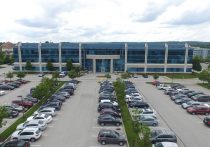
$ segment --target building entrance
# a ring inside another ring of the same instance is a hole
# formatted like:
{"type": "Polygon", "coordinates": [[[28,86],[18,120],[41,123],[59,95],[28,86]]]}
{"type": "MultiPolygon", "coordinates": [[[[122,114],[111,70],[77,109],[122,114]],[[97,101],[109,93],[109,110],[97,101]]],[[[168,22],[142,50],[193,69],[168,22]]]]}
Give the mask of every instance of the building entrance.
{"type": "Polygon", "coordinates": [[[97,59],[96,62],[96,72],[110,72],[110,59],[97,59]]]}

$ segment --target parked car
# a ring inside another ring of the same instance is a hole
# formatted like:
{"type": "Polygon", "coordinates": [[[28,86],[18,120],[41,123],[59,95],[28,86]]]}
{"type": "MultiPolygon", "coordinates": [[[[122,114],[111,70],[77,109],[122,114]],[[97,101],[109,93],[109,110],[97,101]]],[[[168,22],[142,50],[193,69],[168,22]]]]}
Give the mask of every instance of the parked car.
{"type": "Polygon", "coordinates": [[[30,142],[19,139],[15,140],[8,141],[2,144],[0,144],[0,147],[30,147],[30,142]]]}
{"type": "Polygon", "coordinates": [[[179,99],[176,99],[174,102],[179,105],[182,105],[180,104],[185,103],[191,101],[191,99],[189,98],[183,98],[179,99]]]}
{"type": "Polygon", "coordinates": [[[151,131],[151,137],[150,139],[153,144],[159,142],[169,141],[170,142],[175,142],[175,143],[177,142],[177,138],[175,134],[173,134],[175,133],[171,131],[166,129],[154,129],[152,130],[151,131]]]}
{"type": "Polygon", "coordinates": [[[121,115],[121,114],[116,111],[115,111],[112,109],[108,109],[110,108],[106,109],[102,109],[100,113],[100,115],[104,115],[107,114],[111,115],[115,117],[119,117],[120,119],[121,115]]]}
{"type": "Polygon", "coordinates": [[[43,108],[38,110],[33,113],[36,114],[41,114],[39,113],[43,114],[47,114],[52,116],[53,117],[57,115],[57,113],[55,109],[56,108],[49,107],[45,107],[47,108],[43,108]]]}
{"type": "Polygon", "coordinates": [[[99,143],[103,144],[101,145],[110,144],[120,144],[118,145],[122,146],[126,143],[126,139],[124,135],[121,134],[114,130],[103,129],[99,131],[97,139],[99,143]]]}
{"type": "Polygon", "coordinates": [[[140,123],[144,125],[151,126],[158,126],[158,124],[159,124],[157,119],[151,116],[146,116],[148,117],[140,117],[139,122],[140,123]]]}
{"type": "Polygon", "coordinates": [[[4,90],[3,92],[1,89],[0,94],[0,96],[2,96],[6,94],[4,90]]]}
{"type": "Polygon", "coordinates": [[[203,122],[206,126],[210,127],[210,116],[206,116],[203,120],[203,122]]]}
{"type": "Polygon", "coordinates": [[[122,121],[120,119],[107,114],[105,115],[100,115],[98,118],[98,124],[102,126],[107,125],[107,124],[110,125],[114,125],[118,126],[122,124],[122,121]]]}
{"type": "Polygon", "coordinates": [[[6,108],[7,116],[7,117],[12,118],[14,118],[18,116],[20,114],[18,113],[20,112],[16,111],[6,108]]]}
{"type": "Polygon", "coordinates": [[[10,109],[14,111],[22,112],[24,109],[24,107],[22,106],[20,106],[16,104],[11,103],[13,104],[9,105],[4,105],[4,107],[10,109]]]}
{"type": "Polygon", "coordinates": [[[40,73],[39,72],[38,77],[44,77],[46,75],[44,73],[40,73]]]}
{"type": "Polygon", "coordinates": [[[100,103],[98,106],[98,111],[99,113],[102,109],[109,108],[110,108],[118,112],[120,112],[120,111],[119,107],[114,105],[110,103],[100,103]]]}
{"type": "Polygon", "coordinates": [[[47,114],[36,114],[34,115],[33,115],[27,118],[27,121],[36,120],[41,120],[48,124],[48,123],[52,122],[52,116],[47,114]]]}
{"type": "Polygon", "coordinates": [[[191,97],[192,99],[192,100],[200,102],[210,102],[210,95],[204,95],[200,94],[202,95],[196,95],[191,97]]]}
{"type": "Polygon", "coordinates": [[[149,108],[149,104],[148,104],[145,102],[134,101],[132,102],[131,102],[127,105],[131,108],[142,108],[140,109],[145,108],[149,108]]]}
{"type": "Polygon", "coordinates": [[[195,114],[203,114],[208,115],[210,112],[210,107],[203,105],[197,105],[199,106],[195,106],[187,108],[187,112],[194,115],[195,114]]]}
{"type": "Polygon", "coordinates": [[[40,107],[41,108],[50,107],[55,108],[56,111],[59,111],[61,108],[61,106],[59,102],[52,101],[50,102],[45,104],[40,107]]]}
{"type": "Polygon", "coordinates": [[[11,136],[11,140],[15,140],[19,139],[26,140],[30,140],[32,142],[36,141],[38,139],[42,136],[42,133],[39,128],[26,128],[22,130],[18,130],[14,132],[11,136]]]}
{"type": "Polygon", "coordinates": [[[150,116],[154,118],[157,118],[156,113],[153,109],[142,109],[142,110],[139,115],[142,116],[150,116]]]}
{"type": "Polygon", "coordinates": [[[186,103],[183,103],[182,106],[182,108],[186,109],[190,107],[195,106],[201,105],[201,102],[197,102],[192,100],[186,103]]]}
{"type": "Polygon", "coordinates": [[[100,103],[107,103],[111,104],[115,106],[118,106],[118,103],[116,101],[112,101],[109,99],[105,100],[101,100],[100,103]]]}
{"type": "Polygon", "coordinates": [[[31,101],[33,103],[38,103],[40,101],[38,99],[31,96],[28,96],[22,99],[26,101],[31,101]]]}
{"type": "Polygon", "coordinates": [[[0,89],[3,90],[14,90],[15,88],[15,87],[7,85],[0,85],[0,89]]]}
{"type": "Polygon", "coordinates": [[[45,122],[41,120],[30,120],[32,121],[27,121],[18,125],[16,129],[17,130],[22,130],[29,127],[30,128],[38,128],[42,131],[46,129],[47,125],[46,122],[45,122]]]}
{"type": "Polygon", "coordinates": [[[171,142],[160,142],[153,144],[153,146],[151,147],[178,147],[177,143],[171,142]]]}
{"type": "Polygon", "coordinates": [[[17,105],[25,107],[25,108],[29,108],[33,106],[33,103],[31,101],[19,100],[13,100],[12,103],[17,104],[17,105]]]}

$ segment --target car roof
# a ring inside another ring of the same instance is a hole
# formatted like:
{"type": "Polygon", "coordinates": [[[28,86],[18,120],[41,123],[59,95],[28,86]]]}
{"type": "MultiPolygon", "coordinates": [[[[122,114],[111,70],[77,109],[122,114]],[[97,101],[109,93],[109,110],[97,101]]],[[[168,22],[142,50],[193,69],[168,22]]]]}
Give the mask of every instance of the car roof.
{"type": "Polygon", "coordinates": [[[23,132],[28,131],[36,131],[40,129],[38,128],[27,127],[23,129],[23,132]]]}
{"type": "Polygon", "coordinates": [[[175,143],[173,142],[161,142],[156,144],[162,144],[163,146],[164,147],[177,147],[179,146],[175,143]]]}

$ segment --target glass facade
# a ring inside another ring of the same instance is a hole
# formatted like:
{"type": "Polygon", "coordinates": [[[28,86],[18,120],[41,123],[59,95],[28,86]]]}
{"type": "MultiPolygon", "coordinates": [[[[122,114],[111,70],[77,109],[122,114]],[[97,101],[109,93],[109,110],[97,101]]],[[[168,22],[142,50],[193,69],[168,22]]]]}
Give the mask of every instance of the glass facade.
{"type": "MultiPolygon", "coordinates": [[[[111,69],[118,72],[122,72],[126,70],[130,72],[145,72],[143,71],[152,72],[191,72],[192,70],[189,64],[192,64],[193,52],[193,48],[189,47],[188,49],[187,64],[188,64],[186,69],[185,61],[186,49],[184,42],[170,42],[166,43],[162,42],[150,42],[146,43],[142,42],[127,42],[127,55],[125,52],[126,42],[101,42],[81,43],[81,47],[79,43],[63,42],[61,44],[61,63],[66,63],[67,59],[79,65],[81,61],[81,66],[84,70],[100,72],[112,72],[111,69]],[[93,60],[96,56],[96,67],[93,66],[93,60]],[[164,70],[165,62],[170,66],[164,70]],[[145,63],[149,66],[145,70],[144,67],[145,63]],[[111,58],[113,61],[113,67],[111,68],[111,58]],[[80,48],[81,50],[81,60],[80,59],[80,48]],[[166,61],[165,60],[166,54],[167,56],[166,61]],[[179,64],[178,68],[176,64],[179,64]],[[167,47],[168,49],[168,54],[167,53],[167,47]],[[147,60],[147,63],[145,61],[147,60]]],[[[41,62],[45,63],[50,60],[51,62],[55,63],[57,71],[60,66],[63,71],[67,70],[65,66],[59,64],[59,43],[41,43],[41,62]]],[[[32,70],[39,71],[40,69],[39,64],[33,64],[39,62],[39,56],[38,43],[22,43],[21,46],[22,62],[24,65],[27,60],[31,61],[34,66],[32,70]]],[[[15,65],[15,70],[20,70],[19,65],[19,61],[18,48],[16,45],[13,50],[13,53],[16,64],[15,65]]],[[[42,66],[41,70],[46,71],[46,67],[42,66]]],[[[23,71],[25,66],[22,66],[23,71]]]]}
{"type": "Polygon", "coordinates": [[[78,63],[79,61],[79,43],[72,43],[64,42],[62,43],[61,52],[62,58],[62,62],[67,62],[67,60],[71,60],[73,64],[74,63],[78,63]]]}
{"type": "Polygon", "coordinates": [[[53,63],[58,63],[59,61],[59,52],[58,47],[59,49],[59,44],[57,43],[42,43],[41,46],[41,56],[42,62],[43,62],[47,63],[45,62],[50,61],[53,63]]]}
{"type": "Polygon", "coordinates": [[[145,43],[128,43],[128,49],[127,62],[130,63],[144,63],[145,61],[145,43]]]}
{"type": "Polygon", "coordinates": [[[185,54],[186,50],[185,45],[184,43],[168,43],[168,56],[167,63],[170,64],[184,64],[185,62],[185,54]]]}
{"type": "Polygon", "coordinates": [[[158,43],[151,42],[153,43],[148,43],[148,52],[147,59],[147,63],[159,64],[163,64],[165,61],[165,43],[157,42],[158,43]]]}
{"type": "Polygon", "coordinates": [[[39,58],[38,51],[37,47],[38,49],[38,43],[22,43],[21,48],[22,62],[26,62],[28,60],[32,62],[38,62],[39,58]]]}

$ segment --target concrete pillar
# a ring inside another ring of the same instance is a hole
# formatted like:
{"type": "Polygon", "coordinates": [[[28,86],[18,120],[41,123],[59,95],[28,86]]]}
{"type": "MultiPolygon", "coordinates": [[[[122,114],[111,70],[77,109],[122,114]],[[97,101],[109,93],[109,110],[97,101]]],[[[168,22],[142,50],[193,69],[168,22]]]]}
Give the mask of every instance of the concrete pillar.
{"type": "Polygon", "coordinates": [[[39,61],[38,60],[39,64],[39,71],[42,72],[42,63],[41,50],[41,41],[38,45],[38,49],[39,61]]]}
{"type": "Polygon", "coordinates": [[[81,68],[82,66],[82,58],[81,55],[82,57],[81,49],[81,45],[83,44],[79,43],[79,61],[81,68]]]}
{"type": "Polygon", "coordinates": [[[95,75],[96,71],[96,59],[93,59],[93,72],[95,75]]]}
{"type": "Polygon", "coordinates": [[[165,55],[164,68],[164,73],[168,72],[167,71],[167,66],[168,52],[168,45],[169,44],[165,43],[165,55]]]}
{"type": "Polygon", "coordinates": [[[125,65],[124,70],[126,73],[127,69],[127,58],[128,46],[126,42],[125,44],[125,65]]]}
{"type": "Polygon", "coordinates": [[[149,44],[145,43],[145,59],[144,72],[145,74],[147,71],[147,63],[148,49],[148,45],[149,44]]]}
{"type": "Polygon", "coordinates": [[[113,59],[110,59],[110,73],[113,73],[113,59]]]}
{"type": "Polygon", "coordinates": [[[186,43],[185,44],[185,55],[184,68],[184,73],[186,73],[187,68],[188,54],[189,45],[186,43]]]}
{"type": "Polygon", "coordinates": [[[62,62],[61,51],[62,43],[60,42],[58,47],[59,53],[59,70],[61,73],[62,69],[62,62]]]}
{"type": "Polygon", "coordinates": [[[22,70],[22,60],[21,47],[21,42],[19,42],[18,45],[18,50],[19,64],[19,68],[21,72],[22,70]]]}

